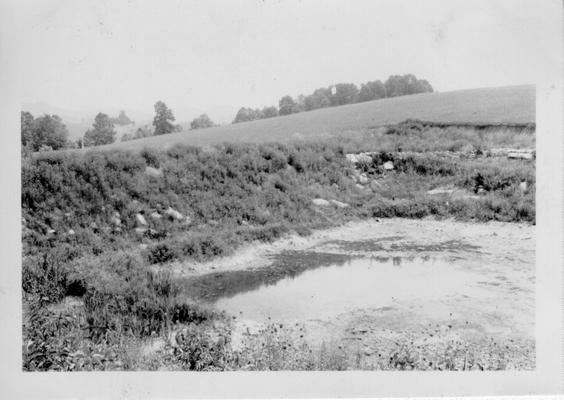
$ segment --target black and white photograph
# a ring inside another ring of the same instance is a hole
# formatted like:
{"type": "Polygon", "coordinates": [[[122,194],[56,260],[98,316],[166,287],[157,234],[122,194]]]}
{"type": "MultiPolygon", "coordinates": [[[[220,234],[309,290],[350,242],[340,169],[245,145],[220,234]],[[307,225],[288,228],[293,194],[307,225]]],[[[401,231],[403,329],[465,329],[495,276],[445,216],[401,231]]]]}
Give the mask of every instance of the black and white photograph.
{"type": "MultiPolygon", "coordinates": [[[[393,372],[399,383],[420,371],[441,380],[487,377],[493,371],[523,382],[545,376],[548,393],[561,389],[562,347],[562,165],[562,2],[546,0],[430,1],[255,1],[82,1],[50,0],[42,1],[3,1],[2,69],[16,124],[2,135],[11,137],[10,158],[16,160],[1,172],[18,186],[1,185],[14,204],[1,210],[14,224],[5,245],[14,256],[14,284],[2,286],[0,292],[13,294],[17,333],[9,339],[21,362],[9,365],[21,379],[89,379],[94,376],[108,379],[122,372],[145,373],[141,386],[157,376],[244,380],[259,371],[274,379],[286,372],[372,373],[367,378],[393,372]]],[[[66,396],[63,388],[52,388],[46,394],[66,396]]]]}

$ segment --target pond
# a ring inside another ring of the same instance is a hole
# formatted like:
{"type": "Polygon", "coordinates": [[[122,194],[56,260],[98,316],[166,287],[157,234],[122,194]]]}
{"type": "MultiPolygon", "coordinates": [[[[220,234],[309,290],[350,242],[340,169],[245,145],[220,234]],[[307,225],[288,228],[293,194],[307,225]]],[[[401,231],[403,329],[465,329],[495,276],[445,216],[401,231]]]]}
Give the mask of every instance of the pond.
{"type": "Polygon", "coordinates": [[[330,319],[340,314],[363,308],[384,310],[394,308],[397,302],[435,302],[453,296],[475,297],[485,290],[480,283],[483,276],[466,267],[462,261],[428,258],[404,258],[398,257],[382,258],[350,257],[320,253],[304,252],[293,252],[280,255],[271,267],[261,270],[227,273],[217,276],[205,285],[199,284],[207,290],[208,299],[218,308],[241,319],[259,322],[275,321],[283,322],[330,319]],[[281,264],[293,272],[289,274],[280,271],[281,264]],[[296,262],[302,260],[301,268],[296,268],[296,262]],[[214,292],[208,290],[212,287],[219,288],[214,292]]]}

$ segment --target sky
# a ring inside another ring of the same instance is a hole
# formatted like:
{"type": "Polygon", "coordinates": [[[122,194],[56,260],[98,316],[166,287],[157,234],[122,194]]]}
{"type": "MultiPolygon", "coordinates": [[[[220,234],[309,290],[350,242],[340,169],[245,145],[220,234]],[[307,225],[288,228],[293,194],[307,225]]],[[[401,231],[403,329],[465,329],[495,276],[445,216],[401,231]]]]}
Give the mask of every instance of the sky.
{"type": "Polygon", "coordinates": [[[11,2],[9,8],[14,20],[19,91],[22,103],[44,102],[54,106],[78,110],[112,108],[153,112],[154,101],[161,100],[186,118],[199,109],[220,115],[220,110],[236,110],[242,106],[260,107],[276,104],[286,93],[294,96],[339,82],[360,83],[375,79],[385,80],[389,75],[411,73],[428,80],[437,91],[533,83],[542,75],[553,73],[551,60],[559,43],[561,10],[559,1],[488,0],[364,1],[255,1],[205,1],[45,0],[11,2]]]}

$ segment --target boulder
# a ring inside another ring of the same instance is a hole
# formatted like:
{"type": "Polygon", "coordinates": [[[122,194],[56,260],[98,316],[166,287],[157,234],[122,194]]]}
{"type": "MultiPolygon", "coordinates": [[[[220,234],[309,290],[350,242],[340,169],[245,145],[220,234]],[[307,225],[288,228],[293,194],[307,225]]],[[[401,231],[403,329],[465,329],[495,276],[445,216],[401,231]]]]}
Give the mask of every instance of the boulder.
{"type": "Polygon", "coordinates": [[[330,205],[329,201],[326,200],[321,198],[314,198],[316,199],[312,199],[312,203],[316,206],[328,206],[330,205]]]}
{"type": "Polygon", "coordinates": [[[519,185],[519,189],[524,193],[527,192],[528,188],[528,183],[526,181],[522,181],[519,185]]]}
{"type": "Polygon", "coordinates": [[[120,213],[116,211],[114,213],[110,219],[111,223],[115,225],[116,226],[121,226],[122,222],[121,220],[120,213]]]}
{"type": "Polygon", "coordinates": [[[135,233],[142,235],[146,232],[147,229],[142,227],[138,227],[136,228],[135,229],[135,233]]]}
{"type": "Polygon", "coordinates": [[[162,217],[159,213],[155,211],[156,212],[151,213],[150,216],[153,219],[161,219],[162,217]]]}
{"type": "Polygon", "coordinates": [[[389,161],[388,161],[384,163],[383,166],[385,170],[392,170],[394,169],[394,165],[393,162],[389,161]]]}
{"type": "Polygon", "coordinates": [[[166,210],[165,209],[165,214],[175,220],[182,220],[184,217],[181,213],[177,211],[170,207],[166,210]]]}
{"type": "Polygon", "coordinates": [[[69,229],[68,232],[69,235],[75,235],[75,231],[73,229],[69,229]]]}
{"type": "Polygon", "coordinates": [[[163,172],[159,167],[159,169],[149,166],[148,165],[145,169],[145,174],[152,177],[156,178],[160,178],[163,176],[163,172]]]}
{"type": "Polygon", "coordinates": [[[358,154],[346,154],[346,159],[351,162],[357,164],[362,162],[364,163],[368,163],[372,162],[372,160],[371,153],[360,153],[358,154]]]}
{"type": "Polygon", "coordinates": [[[141,203],[137,200],[132,200],[130,203],[130,208],[136,212],[138,212],[142,210],[141,203]]]}
{"type": "Polygon", "coordinates": [[[531,160],[535,157],[534,156],[532,153],[518,152],[512,152],[508,153],[508,158],[511,159],[518,159],[531,160]]]}
{"type": "Polygon", "coordinates": [[[438,187],[440,188],[437,188],[427,191],[427,194],[433,195],[446,194],[452,194],[454,191],[454,189],[442,188],[438,187]]]}
{"type": "Polygon", "coordinates": [[[142,225],[147,225],[147,222],[145,218],[142,214],[138,213],[136,215],[136,219],[139,224],[142,225]]]}
{"type": "Polygon", "coordinates": [[[345,203],[335,200],[330,200],[331,203],[339,208],[345,208],[349,207],[349,204],[345,203]]]}
{"type": "Polygon", "coordinates": [[[369,183],[369,179],[365,173],[361,173],[358,178],[358,182],[363,185],[369,183]]]}

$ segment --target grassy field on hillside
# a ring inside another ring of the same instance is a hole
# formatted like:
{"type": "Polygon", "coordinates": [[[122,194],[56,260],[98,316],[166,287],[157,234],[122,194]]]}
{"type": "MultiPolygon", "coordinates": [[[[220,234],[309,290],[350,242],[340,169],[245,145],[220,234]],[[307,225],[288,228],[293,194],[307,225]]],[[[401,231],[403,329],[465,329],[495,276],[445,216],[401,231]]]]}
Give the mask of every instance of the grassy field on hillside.
{"type": "Polygon", "coordinates": [[[140,149],[144,147],[167,148],[179,143],[198,146],[212,145],[224,142],[246,142],[253,143],[276,142],[286,142],[293,139],[310,139],[359,132],[391,124],[395,124],[408,119],[416,119],[448,123],[495,124],[520,123],[535,123],[535,86],[520,86],[464,90],[441,93],[433,93],[404,96],[311,111],[286,116],[193,131],[186,130],[182,132],[126,142],[121,142],[99,147],[103,149],[140,149]]]}

